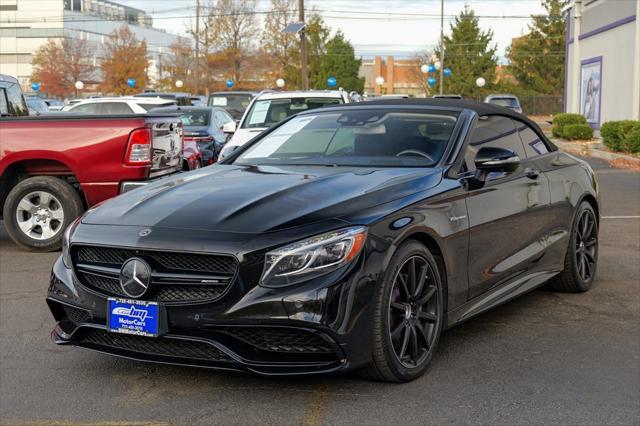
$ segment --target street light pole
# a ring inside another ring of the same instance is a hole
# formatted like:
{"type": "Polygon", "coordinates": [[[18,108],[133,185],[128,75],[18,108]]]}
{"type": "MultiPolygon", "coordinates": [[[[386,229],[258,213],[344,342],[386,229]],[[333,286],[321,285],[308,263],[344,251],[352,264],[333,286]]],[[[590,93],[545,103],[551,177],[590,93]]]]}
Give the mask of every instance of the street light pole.
{"type": "Polygon", "coordinates": [[[441,0],[441,21],[440,44],[440,92],[439,90],[440,95],[444,95],[444,67],[445,69],[444,60],[444,4],[444,0],[441,0]]]}
{"type": "Polygon", "coordinates": [[[199,92],[200,75],[199,73],[200,51],[199,47],[200,42],[199,38],[200,32],[200,0],[196,0],[196,11],[195,34],[195,53],[194,74],[195,92],[196,96],[199,92]]]}
{"type": "MultiPolygon", "coordinates": [[[[306,43],[305,30],[304,26],[300,31],[300,35],[301,47],[300,51],[301,55],[301,68],[303,89],[308,91],[309,87],[307,67],[307,54],[306,43]]],[[[299,17],[299,21],[304,25],[305,21],[304,10],[304,0],[298,0],[299,17]]]]}

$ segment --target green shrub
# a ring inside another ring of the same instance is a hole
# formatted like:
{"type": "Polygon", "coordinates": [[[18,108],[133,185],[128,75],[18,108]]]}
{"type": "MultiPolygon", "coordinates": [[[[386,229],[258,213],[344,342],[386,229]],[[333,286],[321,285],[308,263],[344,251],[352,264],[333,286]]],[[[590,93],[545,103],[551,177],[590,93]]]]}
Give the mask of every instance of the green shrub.
{"type": "Polygon", "coordinates": [[[593,129],[587,124],[569,124],[564,126],[563,131],[563,137],[570,140],[587,140],[593,138],[593,129]]]}
{"type": "Polygon", "coordinates": [[[575,124],[587,124],[585,117],[580,114],[570,113],[561,113],[556,115],[555,115],[553,119],[552,134],[557,137],[565,137],[564,130],[565,126],[575,124]]]}
{"type": "Polygon", "coordinates": [[[622,151],[630,153],[640,153],[640,121],[637,121],[630,130],[625,136],[622,141],[622,151]]]}
{"type": "Polygon", "coordinates": [[[620,151],[633,153],[636,152],[640,152],[640,148],[638,140],[640,133],[640,121],[630,120],[623,120],[619,121],[612,121],[604,123],[601,128],[600,132],[604,145],[614,151],[620,151]]]}

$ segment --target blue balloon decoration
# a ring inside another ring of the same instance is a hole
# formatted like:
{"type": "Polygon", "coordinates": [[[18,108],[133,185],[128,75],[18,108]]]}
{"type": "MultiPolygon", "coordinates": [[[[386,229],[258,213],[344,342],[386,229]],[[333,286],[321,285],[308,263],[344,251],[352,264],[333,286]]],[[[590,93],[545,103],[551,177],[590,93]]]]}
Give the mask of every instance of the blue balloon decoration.
{"type": "Polygon", "coordinates": [[[127,85],[132,88],[134,88],[136,85],[136,80],[132,78],[128,78],[130,79],[127,79],[127,85]]]}
{"type": "Polygon", "coordinates": [[[436,78],[432,77],[429,77],[427,80],[428,85],[432,87],[436,85],[437,83],[437,82],[436,78]]]}
{"type": "Polygon", "coordinates": [[[450,68],[445,68],[443,72],[444,72],[444,76],[448,77],[451,76],[452,72],[450,68]]]}
{"type": "Polygon", "coordinates": [[[430,73],[434,73],[436,70],[435,66],[432,64],[431,63],[428,67],[428,72],[430,73]]]}
{"type": "Polygon", "coordinates": [[[40,84],[36,82],[32,83],[31,86],[32,90],[37,91],[35,92],[39,91],[40,87],[40,84]]]}
{"type": "Polygon", "coordinates": [[[228,88],[232,88],[234,85],[234,84],[233,80],[229,79],[226,81],[226,85],[228,88]]]}
{"type": "Polygon", "coordinates": [[[330,87],[335,87],[337,84],[337,80],[336,78],[331,76],[327,80],[327,85],[330,87]]]}

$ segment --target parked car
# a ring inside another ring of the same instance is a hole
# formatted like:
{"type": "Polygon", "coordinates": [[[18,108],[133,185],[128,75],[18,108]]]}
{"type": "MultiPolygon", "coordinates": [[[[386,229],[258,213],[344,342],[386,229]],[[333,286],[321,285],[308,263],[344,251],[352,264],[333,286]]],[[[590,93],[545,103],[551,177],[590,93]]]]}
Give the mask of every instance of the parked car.
{"type": "Polygon", "coordinates": [[[229,92],[215,92],[210,95],[208,101],[208,105],[223,108],[236,120],[240,120],[254,97],[259,94],[255,92],[231,91],[229,92]]]}
{"type": "Polygon", "coordinates": [[[45,98],[44,101],[47,105],[49,110],[52,111],[57,111],[61,110],[64,105],[64,103],[58,99],[49,98],[45,98]]]}
{"type": "Polygon", "coordinates": [[[0,74],[0,117],[9,117],[28,116],[29,112],[28,107],[17,79],[8,75],[0,74]]]}
{"type": "Polygon", "coordinates": [[[493,94],[487,96],[483,102],[507,108],[519,113],[523,113],[520,102],[517,96],[513,95],[505,94],[493,94]]]}
{"type": "Polygon", "coordinates": [[[581,293],[592,286],[598,262],[598,185],[589,164],[556,149],[534,122],[512,111],[479,102],[428,100],[388,100],[307,110],[263,132],[214,168],[183,174],[108,201],[71,225],[66,235],[63,253],[53,267],[47,301],[55,319],[54,341],[139,360],[204,367],[243,370],[266,375],[332,372],[359,369],[365,377],[401,383],[421,376],[429,366],[443,330],[547,283],[551,289],[581,293]]]}
{"type": "Polygon", "coordinates": [[[225,129],[228,133],[233,133],[231,140],[225,145],[220,154],[220,160],[271,126],[280,122],[290,116],[300,112],[322,107],[350,102],[348,94],[343,91],[313,90],[308,91],[268,92],[260,95],[253,99],[250,105],[237,126],[233,123],[228,124],[225,129]]]}
{"type": "Polygon", "coordinates": [[[38,115],[45,114],[49,112],[49,108],[45,101],[41,98],[36,96],[26,96],[25,99],[31,115],[38,115]]]}
{"type": "Polygon", "coordinates": [[[64,106],[61,111],[71,112],[69,113],[110,115],[117,114],[146,114],[150,109],[161,107],[175,105],[175,101],[159,98],[114,97],[103,97],[99,98],[86,99],[64,106]]]}
{"type": "Polygon", "coordinates": [[[172,106],[154,109],[151,111],[158,112],[167,112],[180,114],[184,128],[184,132],[185,152],[189,152],[192,148],[187,149],[191,143],[195,144],[194,150],[200,159],[200,166],[206,166],[212,164],[216,161],[221,150],[229,138],[229,134],[224,132],[224,126],[234,121],[232,117],[223,109],[219,107],[172,106]]]}
{"type": "Polygon", "coordinates": [[[445,94],[439,95],[441,94],[436,94],[432,96],[432,98],[437,99],[463,99],[462,95],[458,94],[445,94]]]}
{"type": "MultiPolygon", "coordinates": [[[[128,190],[145,185],[154,179],[179,171],[182,147],[181,124],[177,116],[157,115],[97,116],[60,114],[37,117],[3,117],[0,122],[0,203],[3,207],[1,214],[8,234],[19,246],[32,251],[48,251],[60,249],[64,229],[86,209],[128,190]]],[[[20,109],[20,105],[9,106],[10,111],[20,109]]]]}
{"type": "Polygon", "coordinates": [[[178,105],[188,106],[192,104],[193,97],[187,93],[174,93],[152,92],[147,92],[134,95],[135,98],[156,98],[173,101],[178,105]]]}

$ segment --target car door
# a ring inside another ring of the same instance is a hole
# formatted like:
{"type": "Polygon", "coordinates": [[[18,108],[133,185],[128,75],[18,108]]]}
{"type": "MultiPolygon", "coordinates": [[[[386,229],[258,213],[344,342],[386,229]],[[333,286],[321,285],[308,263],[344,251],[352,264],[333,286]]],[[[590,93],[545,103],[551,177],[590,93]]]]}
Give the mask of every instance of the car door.
{"type": "Polygon", "coordinates": [[[526,274],[544,253],[544,245],[541,241],[545,234],[545,228],[548,222],[548,210],[550,201],[548,182],[545,176],[536,170],[535,165],[528,160],[518,132],[521,123],[504,116],[487,116],[477,121],[465,153],[465,162],[469,171],[475,170],[474,159],[479,149],[486,147],[495,147],[509,149],[517,153],[521,161],[518,169],[510,173],[493,173],[488,176],[484,185],[479,188],[469,190],[466,197],[470,227],[469,240],[469,299],[474,298],[489,290],[518,276],[526,274]]]}

